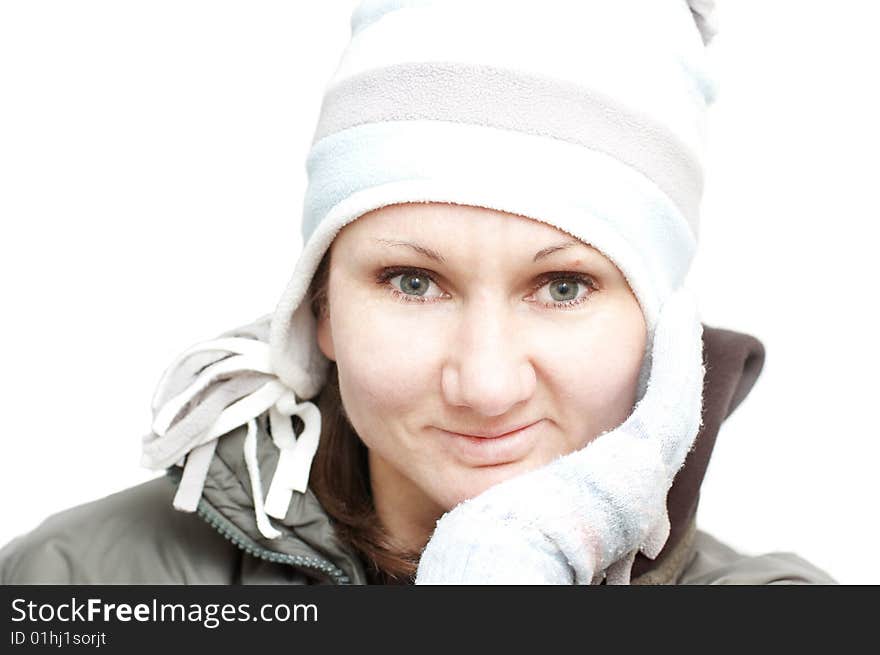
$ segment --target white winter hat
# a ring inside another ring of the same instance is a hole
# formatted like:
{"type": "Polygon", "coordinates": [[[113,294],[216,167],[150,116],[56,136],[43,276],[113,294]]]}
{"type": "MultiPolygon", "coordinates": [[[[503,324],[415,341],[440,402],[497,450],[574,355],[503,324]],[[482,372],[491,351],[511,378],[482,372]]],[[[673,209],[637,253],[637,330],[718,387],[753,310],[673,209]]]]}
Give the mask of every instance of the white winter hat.
{"type": "Polygon", "coordinates": [[[308,180],[302,224],[304,249],[272,320],[270,338],[272,364],[278,377],[302,398],[313,398],[323,385],[328,362],[317,346],[315,320],[305,296],[316,269],[340,228],[366,213],[389,204],[433,201],[485,207],[521,215],[553,225],[600,250],[622,270],[641,305],[650,334],[664,299],[683,282],[695,251],[702,191],[706,111],[714,96],[714,80],[708,71],[704,44],[714,35],[713,2],[677,0],[364,0],[352,15],[352,38],[327,89],[307,164],[308,180]]]}
{"type": "Polygon", "coordinates": [[[284,518],[293,492],[305,492],[320,432],[320,414],[311,400],[323,387],[329,362],[318,348],[315,318],[306,294],[321,260],[341,227],[376,208],[404,202],[442,202],[485,207],[525,216],[555,226],[605,253],[626,277],[643,310],[649,332],[638,396],[644,391],[654,326],[663,301],[682,284],[695,251],[702,191],[706,111],[716,92],[704,48],[715,33],[713,0],[364,0],[352,15],[352,38],[328,87],[307,164],[308,180],[302,220],[303,250],[274,314],[185,351],[165,373],[153,398],[154,428],[144,439],[143,464],[155,469],[175,463],[185,466],[174,507],[192,512],[198,503],[218,436],[246,423],[245,456],[251,478],[258,527],[268,539],[279,535],[267,517],[284,518]],[[256,417],[266,412],[280,457],[264,503],[256,452],[256,417]],[[290,419],[295,413],[304,421],[304,433],[294,436],[290,419]]]}

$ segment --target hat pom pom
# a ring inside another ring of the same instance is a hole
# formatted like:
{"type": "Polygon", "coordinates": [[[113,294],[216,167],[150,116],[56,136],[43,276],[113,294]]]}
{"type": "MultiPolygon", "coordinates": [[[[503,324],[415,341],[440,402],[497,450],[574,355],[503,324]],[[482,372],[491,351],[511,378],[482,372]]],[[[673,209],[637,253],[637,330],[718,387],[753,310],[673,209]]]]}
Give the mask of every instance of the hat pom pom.
{"type": "Polygon", "coordinates": [[[718,22],[717,9],[715,0],[688,0],[690,8],[705,45],[708,45],[718,33],[718,22]]]}

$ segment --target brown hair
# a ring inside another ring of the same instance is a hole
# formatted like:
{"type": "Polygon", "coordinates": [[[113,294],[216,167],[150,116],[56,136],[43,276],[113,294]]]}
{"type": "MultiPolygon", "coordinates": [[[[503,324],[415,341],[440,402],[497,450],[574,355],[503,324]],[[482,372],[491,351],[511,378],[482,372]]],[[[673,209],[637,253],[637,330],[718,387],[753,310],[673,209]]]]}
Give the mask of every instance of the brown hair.
{"type": "MultiPolygon", "coordinates": [[[[327,379],[316,401],[322,416],[321,434],[310,477],[310,487],[333,522],[338,538],[358,552],[365,562],[370,582],[377,584],[411,584],[417,568],[419,554],[397,547],[379,520],[373,503],[366,447],[348,420],[341,402],[336,363],[330,362],[327,379]]],[[[328,248],[313,278],[307,297],[316,319],[329,313],[328,292],[330,253],[328,248]]]]}

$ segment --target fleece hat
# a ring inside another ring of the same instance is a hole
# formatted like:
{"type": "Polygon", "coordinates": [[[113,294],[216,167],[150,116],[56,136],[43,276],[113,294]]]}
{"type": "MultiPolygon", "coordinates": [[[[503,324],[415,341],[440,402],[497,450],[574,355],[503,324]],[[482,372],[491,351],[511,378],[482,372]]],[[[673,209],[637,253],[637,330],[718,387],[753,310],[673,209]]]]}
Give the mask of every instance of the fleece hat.
{"type": "Polygon", "coordinates": [[[148,466],[186,465],[174,506],[191,511],[196,507],[216,438],[236,426],[249,425],[245,456],[253,473],[258,523],[266,537],[274,534],[266,515],[284,517],[292,492],[304,492],[320,429],[320,414],[310,400],[323,388],[329,363],[317,346],[316,319],[306,294],[319,264],[338,232],[347,224],[380,207],[407,202],[440,202],[483,207],[524,216],[553,226],[595,247],[619,267],[640,303],[649,331],[639,393],[643,394],[654,327],[664,300],[683,283],[695,253],[702,191],[707,108],[716,93],[705,50],[715,31],[713,1],[703,0],[363,0],[352,16],[350,41],[326,90],[307,164],[308,181],[302,218],[303,248],[291,278],[273,314],[253,327],[189,349],[167,370],[154,397],[154,431],[144,439],[144,463],[148,466]],[[267,411],[281,456],[263,507],[254,442],[254,418],[267,411]],[[227,394],[194,420],[214,384],[227,380],[227,394]],[[305,433],[294,436],[289,417],[296,414],[305,422],[305,433]]]}
{"type": "Polygon", "coordinates": [[[543,221],[588,243],[610,258],[627,278],[652,332],[661,304],[686,276],[695,250],[702,190],[706,111],[715,94],[704,45],[714,32],[710,3],[681,0],[541,0],[365,0],[352,15],[352,38],[327,89],[307,163],[308,181],[302,220],[303,252],[273,317],[270,339],[272,361],[279,378],[302,398],[314,397],[321,388],[328,362],[317,348],[314,317],[304,297],[319,262],[341,227],[370,211],[394,203],[435,201],[486,207],[543,221]]]}

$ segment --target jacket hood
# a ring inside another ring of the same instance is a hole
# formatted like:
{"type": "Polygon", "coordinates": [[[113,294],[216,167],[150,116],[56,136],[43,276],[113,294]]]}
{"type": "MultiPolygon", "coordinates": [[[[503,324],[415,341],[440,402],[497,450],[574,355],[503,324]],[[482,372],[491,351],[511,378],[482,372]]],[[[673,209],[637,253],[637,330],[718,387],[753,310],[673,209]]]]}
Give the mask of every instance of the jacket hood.
{"type": "Polygon", "coordinates": [[[750,335],[730,330],[710,327],[704,324],[703,339],[703,361],[706,368],[703,391],[703,424],[682,468],[678,472],[667,497],[667,505],[671,528],[667,542],[655,560],[650,560],[639,551],[632,569],[632,581],[652,582],[652,573],[676,575],[686,563],[687,555],[692,549],[700,490],[721,424],[729,417],[751,391],[763,368],[765,352],[762,342],[750,335]]]}
{"type": "MultiPolygon", "coordinates": [[[[224,534],[254,555],[298,565],[311,576],[323,582],[363,584],[368,581],[360,556],[337,538],[330,519],[310,489],[303,494],[295,493],[284,519],[272,521],[282,534],[273,540],[263,537],[256,524],[250,478],[242,453],[247,429],[242,425],[218,439],[216,450],[209,466],[198,511],[224,534]]],[[[654,561],[638,553],[632,568],[632,584],[675,582],[692,551],[700,489],[721,424],[744,400],[760,375],[765,355],[762,342],[747,334],[703,325],[703,359],[705,364],[703,424],[684,465],[675,478],[667,499],[671,530],[665,546],[654,561]]],[[[258,419],[257,456],[262,480],[271,480],[278,461],[278,452],[268,432],[267,419],[263,416],[258,419]]],[[[179,467],[168,472],[179,476],[179,467]]]]}

